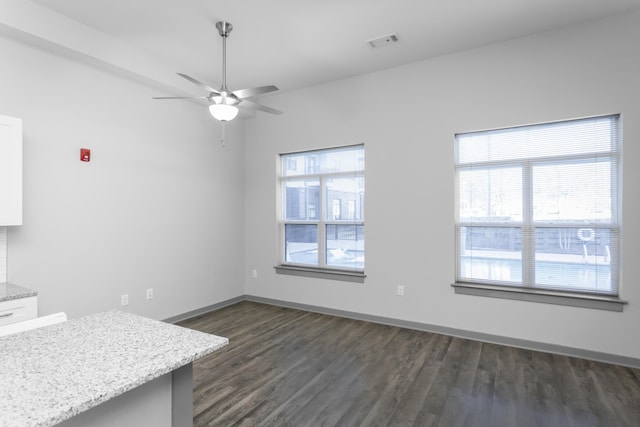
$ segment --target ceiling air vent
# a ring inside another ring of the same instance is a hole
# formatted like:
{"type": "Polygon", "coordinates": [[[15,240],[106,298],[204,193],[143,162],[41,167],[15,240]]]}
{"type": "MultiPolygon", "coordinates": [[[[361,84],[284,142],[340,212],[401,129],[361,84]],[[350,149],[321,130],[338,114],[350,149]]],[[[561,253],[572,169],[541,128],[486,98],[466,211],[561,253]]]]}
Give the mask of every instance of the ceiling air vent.
{"type": "Polygon", "coordinates": [[[375,48],[379,47],[388,46],[397,43],[399,40],[397,33],[390,34],[374,38],[366,41],[370,47],[375,48]]]}

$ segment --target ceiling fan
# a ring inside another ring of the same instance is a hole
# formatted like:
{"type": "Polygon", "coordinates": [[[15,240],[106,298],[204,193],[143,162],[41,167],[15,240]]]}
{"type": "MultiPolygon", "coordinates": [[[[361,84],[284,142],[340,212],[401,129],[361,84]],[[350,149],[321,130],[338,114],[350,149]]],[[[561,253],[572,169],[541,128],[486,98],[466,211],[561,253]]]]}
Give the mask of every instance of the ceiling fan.
{"type": "Polygon", "coordinates": [[[208,95],[197,97],[182,97],[178,96],[164,97],[155,97],[152,99],[205,99],[210,102],[209,109],[212,116],[223,123],[232,120],[238,115],[238,106],[245,107],[251,109],[279,115],[282,111],[260,104],[254,102],[248,99],[259,95],[278,90],[277,86],[271,85],[230,91],[227,87],[226,78],[226,40],[234,26],[225,21],[216,22],[216,27],[223,41],[222,76],[222,87],[218,90],[214,89],[210,86],[188,75],[181,73],[176,73],[180,76],[202,88],[208,91],[208,95]]]}

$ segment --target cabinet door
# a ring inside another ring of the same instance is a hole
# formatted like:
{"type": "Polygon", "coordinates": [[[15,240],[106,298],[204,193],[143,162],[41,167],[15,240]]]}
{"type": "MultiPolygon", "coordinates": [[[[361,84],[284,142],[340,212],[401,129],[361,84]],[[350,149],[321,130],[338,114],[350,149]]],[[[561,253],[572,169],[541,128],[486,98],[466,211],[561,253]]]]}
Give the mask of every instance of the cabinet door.
{"type": "Polygon", "coordinates": [[[9,117],[0,115],[0,226],[22,225],[22,120],[17,118],[9,117]]]}

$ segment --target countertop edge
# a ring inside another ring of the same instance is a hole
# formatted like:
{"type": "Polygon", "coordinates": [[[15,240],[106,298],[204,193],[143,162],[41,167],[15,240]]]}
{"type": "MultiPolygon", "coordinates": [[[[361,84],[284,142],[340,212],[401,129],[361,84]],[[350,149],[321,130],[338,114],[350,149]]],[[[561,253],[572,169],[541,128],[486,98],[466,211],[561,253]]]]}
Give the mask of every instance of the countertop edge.
{"type": "Polygon", "coordinates": [[[37,296],[38,292],[37,291],[23,286],[17,285],[7,282],[3,283],[0,283],[0,302],[8,301],[25,298],[37,296]]]}

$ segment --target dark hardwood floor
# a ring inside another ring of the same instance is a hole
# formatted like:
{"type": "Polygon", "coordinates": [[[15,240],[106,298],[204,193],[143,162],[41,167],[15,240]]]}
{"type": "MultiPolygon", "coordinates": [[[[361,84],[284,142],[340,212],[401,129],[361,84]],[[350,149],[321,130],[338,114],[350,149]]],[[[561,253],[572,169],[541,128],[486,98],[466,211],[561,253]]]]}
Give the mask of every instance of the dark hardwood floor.
{"type": "Polygon", "coordinates": [[[194,363],[194,426],[556,426],[640,426],[640,370],[545,353],[519,349],[418,331],[249,302],[237,304],[181,322],[183,326],[230,338],[228,346],[194,363]]]}

